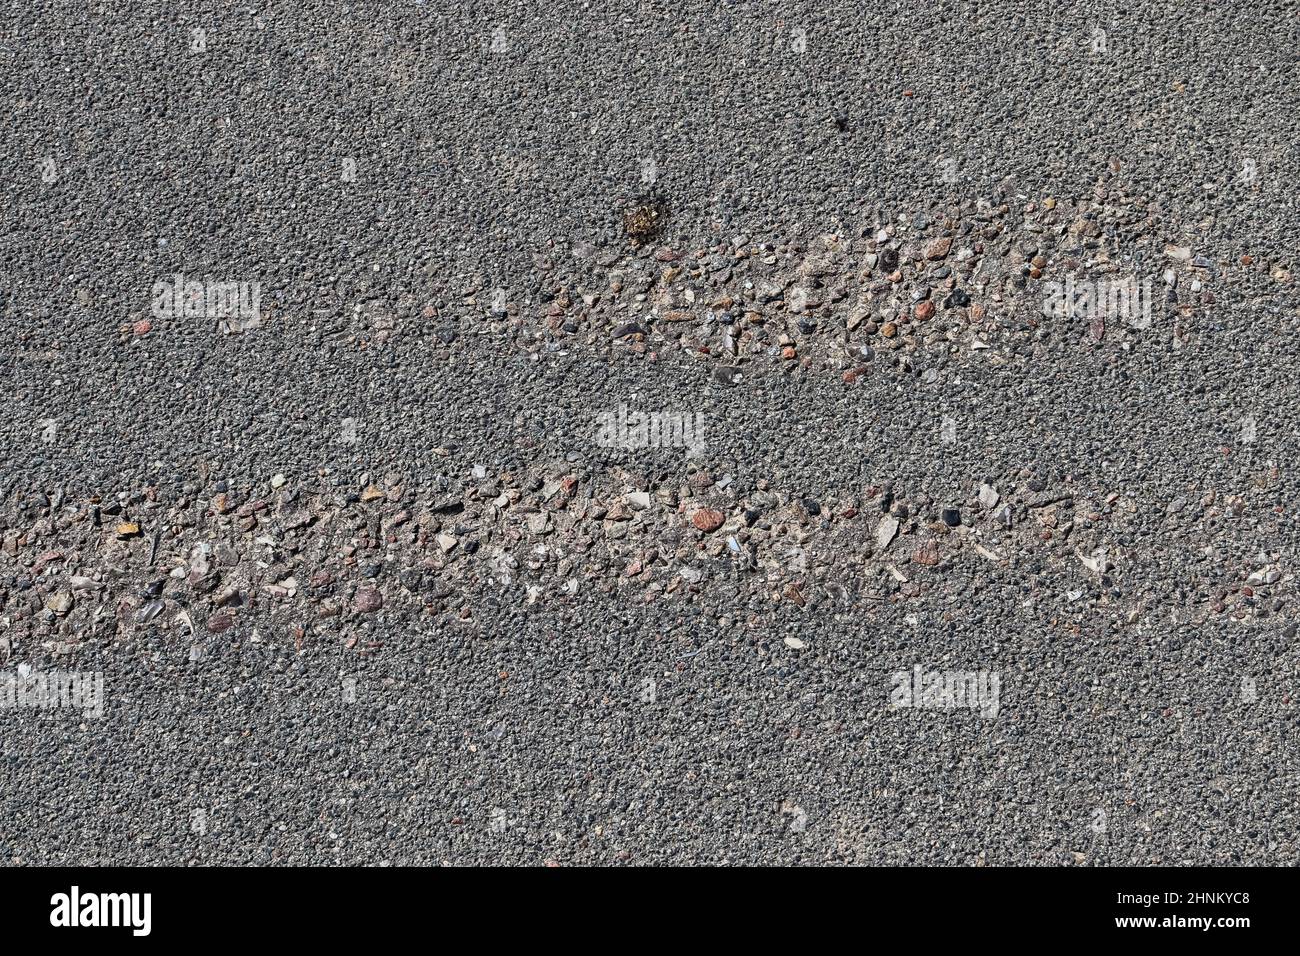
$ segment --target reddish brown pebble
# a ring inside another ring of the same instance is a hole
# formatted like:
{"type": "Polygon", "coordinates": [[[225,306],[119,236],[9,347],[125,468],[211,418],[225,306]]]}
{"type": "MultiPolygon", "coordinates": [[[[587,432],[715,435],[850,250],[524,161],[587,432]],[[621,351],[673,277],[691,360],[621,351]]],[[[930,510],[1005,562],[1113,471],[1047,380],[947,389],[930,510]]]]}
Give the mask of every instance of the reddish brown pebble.
{"type": "Polygon", "coordinates": [[[939,556],[937,548],[932,544],[925,544],[918,548],[914,553],[911,559],[913,563],[925,566],[933,566],[937,564],[939,560],[939,556]]]}
{"type": "Polygon", "coordinates": [[[211,633],[220,633],[229,629],[233,624],[233,617],[229,614],[222,613],[212,616],[207,623],[207,630],[211,633]]]}
{"type": "Polygon", "coordinates": [[[926,250],[926,257],[931,260],[937,260],[942,259],[947,256],[950,250],[952,242],[951,238],[945,237],[937,239],[930,243],[926,250]]]}
{"type": "Polygon", "coordinates": [[[144,335],[148,333],[152,330],[152,325],[151,321],[147,319],[143,319],[134,323],[133,330],[136,335],[144,335]]]}
{"type": "Polygon", "coordinates": [[[355,610],[361,613],[372,613],[378,610],[382,605],[382,596],[376,588],[364,587],[357,591],[354,602],[355,610]]]}
{"type": "Polygon", "coordinates": [[[917,320],[924,321],[929,319],[935,314],[935,307],[932,301],[926,300],[919,303],[915,309],[915,316],[917,320]]]}
{"type": "Polygon", "coordinates": [[[725,520],[724,514],[719,510],[703,508],[696,511],[691,519],[696,528],[706,533],[710,533],[721,527],[725,520]]]}

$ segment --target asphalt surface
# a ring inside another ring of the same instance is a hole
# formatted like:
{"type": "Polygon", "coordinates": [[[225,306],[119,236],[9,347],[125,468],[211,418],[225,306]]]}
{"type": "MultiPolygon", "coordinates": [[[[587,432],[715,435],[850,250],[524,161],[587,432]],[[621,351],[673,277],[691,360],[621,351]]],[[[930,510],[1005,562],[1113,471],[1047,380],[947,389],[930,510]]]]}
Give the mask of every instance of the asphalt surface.
{"type": "Polygon", "coordinates": [[[604,5],[541,12],[497,4],[299,5],[289,10],[183,4],[109,16],[49,3],[7,11],[0,39],[6,196],[0,262],[4,551],[0,555],[0,675],[63,669],[104,675],[104,715],[0,707],[0,859],[16,863],[503,863],[1296,864],[1297,412],[1298,20],[1285,3],[1197,10],[1140,4],[604,5]],[[1074,256],[1080,275],[1152,278],[1159,300],[1150,329],[1054,323],[1040,315],[1041,288],[1074,256]],[[153,315],[154,284],[178,273],[260,285],[260,326],[227,335],[214,318],[153,315]],[[704,413],[704,450],[600,448],[591,419],[619,407],[704,413]],[[891,676],[916,667],[1000,675],[997,716],[962,708],[890,708],[891,676]],[[938,302],[958,276],[987,318],[944,300],[932,324],[848,326],[858,294],[938,302]],[[201,589],[194,546],[206,540],[241,552],[223,576],[256,596],[226,604],[201,589]],[[790,284],[829,235],[837,252],[810,283],[818,302],[799,326],[790,284]],[[624,215],[649,197],[663,203],[663,234],[635,244],[624,215]],[[689,283],[748,334],[728,359],[722,324],[678,296],[689,283]],[[654,500],[627,521],[596,512],[635,489],[654,500]],[[898,280],[866,261],[902,248],[898,280]],[[893,510],[899,537],[881,545],[880,519],[893,510]],[[700,528],[701,503],[727,523],[700,528]],[[774,274],[783,297],[756,301],[774,274]]]}

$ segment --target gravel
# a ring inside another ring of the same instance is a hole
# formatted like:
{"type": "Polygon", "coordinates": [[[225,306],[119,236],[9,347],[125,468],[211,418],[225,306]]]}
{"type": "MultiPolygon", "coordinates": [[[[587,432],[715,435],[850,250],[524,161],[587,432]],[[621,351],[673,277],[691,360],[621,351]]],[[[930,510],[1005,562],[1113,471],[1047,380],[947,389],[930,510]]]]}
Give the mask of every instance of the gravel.
{"type": "Polygon", "coordinates": [[[569,12],[438,4],[211,8],[186,2],[89,23],[62,10],[14,8],[0,38],[8,190],[4,234],[0,517],[0,859],[16,863],[486,863],[1297,864],[1290,758],[1297,675],[1296,284],[1296,19],[1283,3],[1220,11],[1138,6],[789,4],[651,12],[634,5],[569,12]],[[102,675],[102,706],[22,706],[4,690],[62,673],[102,675]],[[1150,280],[1149,312],[1057,307],[1075,295],[1150,280]],[[233,316],[212,311],[226,293],[258,305],[233,316]]]}

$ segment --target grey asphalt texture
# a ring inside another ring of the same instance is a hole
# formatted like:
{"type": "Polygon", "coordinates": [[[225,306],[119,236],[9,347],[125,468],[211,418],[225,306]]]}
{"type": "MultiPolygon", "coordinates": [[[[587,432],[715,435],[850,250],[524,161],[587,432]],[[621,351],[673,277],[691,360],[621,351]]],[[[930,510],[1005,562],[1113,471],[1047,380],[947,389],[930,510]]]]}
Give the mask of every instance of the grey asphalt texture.
{"type": "MultiPolygon", "coordinates": [[[[761,573],[711,569],[691,598],[616,585],[529,603],[522,583],[452,582],[464,601],[437,613],[351,616],[300,640],[276,617],[208,637],[201,656],[177,631],[130,627],[63,645],[17,626],[35,556],[0,555],[0,666],[103,672],[105,717],[0,709],[0,860],[16,864],[947,864],[954,865],[1297,864],[1297,477],[1296,284],[1300,19],[1283,2],[1209,8],[1138,4],[782,3],[521,6],[429,3],[215,7],[187,2],[108,16],[48,1],[7,10],[0,29],[1,157],[7,172],[0,239],[0,439],[5,530],[20,530],[32,495],[73,503],[154,489],[162,502],[211,496],[213,485],[356,488],[399,476],[416,500],[460,490],[480,463],[492,474],[623,466],[675,487],[698,468],[796,500],[872,502],[883,485],[924,509],[970,503],[978,484],[1132,504],[1080,546],[939,564],[918,592],[854,602],[807,584],[808,602],[773,601],[761,573]],[[647,356],[581,335],[552,350],[466,298],[501,287],[523,314],[547,299],[548,282],[647,256],[624,235],[624,210],[644,194],[647,157],[671,214],[653,248],[700,250],[741,237],[774,245],[829,234],[864,239],[900,217],[942,217],[977,203],[1102,202],[1098,190],[1143,197],[1144,214],[1106,240],[1160,283],[1168,244],[1214,260],[1214,307],[1087,350],[1069,335],[1032,338],[1004,364],[918,351],[905,369],[882,360],[850,389],[839,373],[762,360],[729,387],[685,349],[647,356]],[[263,326],[226,336],[208,319],[151,320],[152,284],[175,273],[261,282],[263,326]],[[597,449],[578,435],[597,409],[703,410],[709,423],[706,451],[597,449]],[[890,675],[914,667],[999,672],[1001,713],[889,708],[890,675]],[[1112,556],[1105,583],[1075,558],[1096,544],[1112,556]],[[363,423],[356,443],[338,440],[347,418],[363,423]],[[1281,572],[1253,591],[1247,575],[1267,567],[1281,572]],[[940,440],[940,415],[957,421],[956,442],[940,440]]],[[[809,579],[859,543],[810,521],[809,579]]]]}

